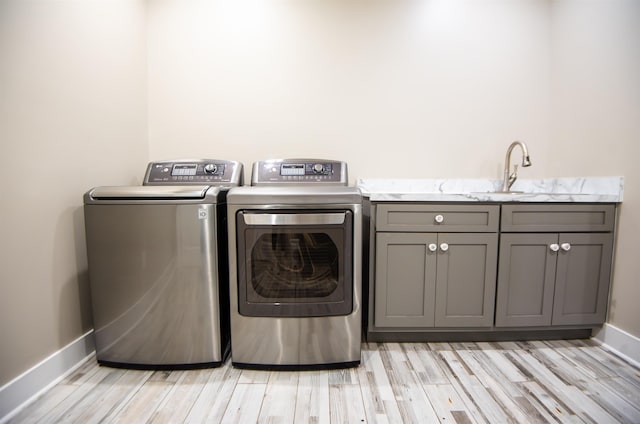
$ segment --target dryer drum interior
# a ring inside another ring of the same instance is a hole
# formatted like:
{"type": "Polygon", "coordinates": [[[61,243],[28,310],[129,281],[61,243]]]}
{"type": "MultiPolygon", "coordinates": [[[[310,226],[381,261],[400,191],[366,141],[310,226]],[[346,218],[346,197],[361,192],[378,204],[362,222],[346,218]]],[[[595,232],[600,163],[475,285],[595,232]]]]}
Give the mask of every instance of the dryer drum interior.
{"type": "Polygon", "coordinates": [[[251,283],[254,290],[262,297],[269,299],[292,298],[290,299],[325,297],[336,291],[339,285],[338,249],[330,238],[324,233],[278,233],[262,235],[251,252],[251,283]]]}

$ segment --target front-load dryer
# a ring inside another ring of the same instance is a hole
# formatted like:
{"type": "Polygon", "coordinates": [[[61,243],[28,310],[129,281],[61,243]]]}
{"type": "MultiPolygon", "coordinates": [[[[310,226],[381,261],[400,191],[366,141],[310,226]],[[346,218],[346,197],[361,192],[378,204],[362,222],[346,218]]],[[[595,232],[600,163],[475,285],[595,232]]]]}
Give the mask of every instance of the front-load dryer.
{"type": "Polygon", "coordinates": [[[263,161],[253,164],[252,186],[233,188],[228,195],[232,364],[236,367],[278,369],[336,368],[359,365],[361,356],[362,283],[361,279],[362,233],[362,198],[359,189],[347,186],[346,163],[337,161],[292,159],[263,161]]]}

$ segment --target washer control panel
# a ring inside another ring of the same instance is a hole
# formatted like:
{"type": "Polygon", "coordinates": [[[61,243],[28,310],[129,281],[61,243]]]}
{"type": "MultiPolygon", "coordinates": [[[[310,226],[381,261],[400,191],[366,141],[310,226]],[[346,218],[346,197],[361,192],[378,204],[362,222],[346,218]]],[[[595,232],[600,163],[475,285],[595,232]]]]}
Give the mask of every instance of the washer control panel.
{"type": "Polygon", "coordinates": [[[236,186],[242,184],[242,166],[239,162],[233,161],[209,159],[200,159],[196,160],[182,160],[151,162],[147,167],[143,185],[186,185],[191,184],[204,185],[208,184],[215,185],[236,186]]]}
{"type": "Polygon", "coordinates": [[[268,160],[256,162],[253,169],[252,176],[252,185],[305,184],[348,185],[346,162],[317,159],[281,159],[279,160],[268,160]]]}

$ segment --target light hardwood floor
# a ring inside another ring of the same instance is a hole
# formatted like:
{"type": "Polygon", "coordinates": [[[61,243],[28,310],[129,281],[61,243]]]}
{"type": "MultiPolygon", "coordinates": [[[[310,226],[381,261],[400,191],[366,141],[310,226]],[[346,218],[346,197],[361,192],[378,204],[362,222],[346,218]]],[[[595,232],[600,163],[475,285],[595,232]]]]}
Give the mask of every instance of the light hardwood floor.
{"type": "Polygon", "coordinates": [[[524,423],[552,422],[587,423],[640,423],[640,370],[620,359],[588,339],[572,341],[501,342],[497,343],[405,343],[363,344],[362,363],[359,367],[343,370],[293,372],[248,371],[233,368],[228,360],[222,368],[184,371],[140,371],[116,369],[98,366],[93,358],[15,417],[10,423],[44,422],[79,423],[106,422],[140,423],[223,422],[246,423],[260,422],[277,423],[493,423],[511,422],[524,423]]]}

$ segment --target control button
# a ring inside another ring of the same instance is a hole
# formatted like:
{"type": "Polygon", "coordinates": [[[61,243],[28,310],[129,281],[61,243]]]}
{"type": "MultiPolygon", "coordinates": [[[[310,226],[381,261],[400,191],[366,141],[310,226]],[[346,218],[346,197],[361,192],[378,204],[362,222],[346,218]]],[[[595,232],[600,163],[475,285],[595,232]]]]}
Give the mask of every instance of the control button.
{"type": "Polygon", "coordinates": [[[319,163],[313,165],[313,172],[317,174],[323,173],[324,169],[324,165],[319,163]]]}
{"type": "Polygon", "coordinates": [[[204,166],[204,171],[209,174],[214,174],[217,170],[218,169],[216,164],[210,163],[209,163],[204,166]]]}
{"type": "Polygon", "coordinates": [[[169,172],[170,169],[167,167],[166,167],[162,169],[163,174],[164,173],[169,172]]]}

